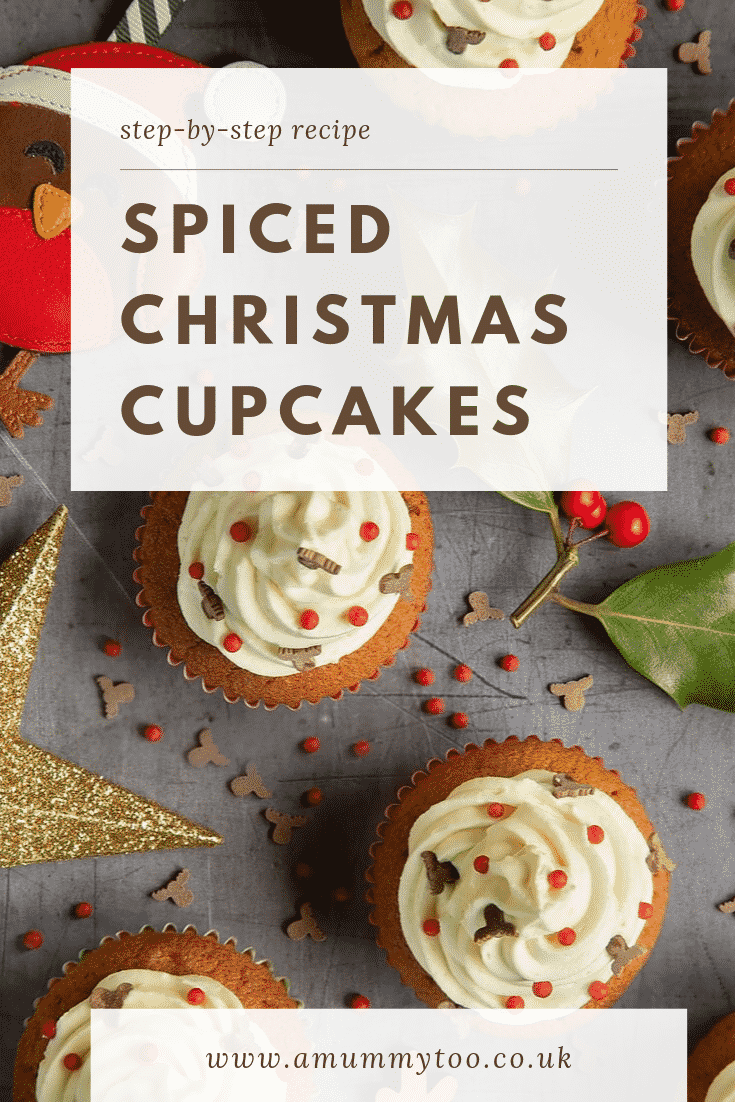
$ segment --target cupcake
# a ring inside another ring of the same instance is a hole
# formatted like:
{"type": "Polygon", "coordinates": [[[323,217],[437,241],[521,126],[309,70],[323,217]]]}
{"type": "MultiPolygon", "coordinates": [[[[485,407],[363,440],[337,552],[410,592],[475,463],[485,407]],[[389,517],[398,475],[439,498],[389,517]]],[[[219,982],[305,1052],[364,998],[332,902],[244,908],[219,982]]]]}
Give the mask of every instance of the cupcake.
{"type": "Polygon", "coordinates": [[[346,688],[356,692],[362,679],[378,677],[381,665],[391,665],[398,649],[407,646],[430,587],[432,528],[427,499],[419,492],[376,491],[202,492],[160,492],[144,513],[135,579],[144,585],[137,602],[148,609],[143,621],[154,629],[154,643],[170,649],[169,662],[184,665],[187,679],[201,678],[206,692],[221,688],[229,702],[241,699],[250,705],[298,707],[305,700],[314,703],[326,695],[338,699],[346,688]]]}
{"type": "Polygon", "coordinates": [[[174,926],[166,926],[161,933],[147,926],[136,935],[123,933],[104,939],[97,949],[83,953],[78,963],[66,964],[63,977],[51,981],[48,992],[37,1001],[19,1045],[14,1074],[13,1102],[56,1102],[60,1097],[75,1102],[88,1102],[89,1082],[89,1027],[91,1006],[120,1006],[130,1009],[182,1009],[295,1008],[301,1004],[289,996],[287,981],[275,977],[268,961],[256,961],[253,951],[238,952],[232,939],[222,944],[214,931],[200,936],[191,925],[179,933],[174,926]]]}
{"type": "Polygon", "coordinates": [[[698,1044],[691,1055],[688,1064],[688,1102],[733,1102],[735,1098],[735,1013],[731,1013],[719,1021],[698,1044]]]}
{"type": "Polygon", "coordinates": [[[469,746],[432,762],[398,793],[398,802],[389,808],[372,853],[375,862],[367,875],[379,943],[407,986],[432,1008],[448,1002],[466,1008],[572,1008],[609,1006],[619,998],[648,958],[663,923],[671,865],[635,792],[597,758],[588,758],[578,746],[567,750],[559,740],[543,742],[533,737],[469,746]]]}
{"type": "Polygon", "coordinates": [[[482,5],[462,0],[341,0],[343,23],[353,53],[361,67],[560,68],[617,68],[636,53],[632,44],[642,36],[637,24],[647,13],[635,0],[500,0],[482,5]]]}
{"type": "Polygon", "coordinates": [[[716,111],[709,126],[694,123],[691,138],[683,139],[677,145],[679,156],[669,162],[669,213],[668,236],[669,317],[677,322],[676,335],[692,352],[703,356],[711,367],[720,368],[728,378],[735,378],[735,104],[735,100],[725,113],[716,111]]]}

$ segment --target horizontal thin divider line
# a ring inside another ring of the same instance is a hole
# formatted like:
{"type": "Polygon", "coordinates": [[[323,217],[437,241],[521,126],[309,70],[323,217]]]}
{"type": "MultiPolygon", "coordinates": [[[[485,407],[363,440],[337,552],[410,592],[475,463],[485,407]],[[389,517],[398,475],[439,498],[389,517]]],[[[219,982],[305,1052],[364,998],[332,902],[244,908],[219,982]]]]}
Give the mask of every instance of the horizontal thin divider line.
{"type": "Polygon", "coordinates": [[[410,171],[425,172],[508,172],[512,171],[523,172],[616,172],[620,170],[616,167],[596,168],[547,168],[510,167],[504,168],[479,167],[469,168],[434,168],[412,167],[364,168],[344,167],[310,168],[305,167],[289,168],[274,168],[264,167],[192,168],[180,167],[160,168],[156,167],[124,168],[119,171],[144,172],[197,171],[276,172],[395,172],[410,171]]]}

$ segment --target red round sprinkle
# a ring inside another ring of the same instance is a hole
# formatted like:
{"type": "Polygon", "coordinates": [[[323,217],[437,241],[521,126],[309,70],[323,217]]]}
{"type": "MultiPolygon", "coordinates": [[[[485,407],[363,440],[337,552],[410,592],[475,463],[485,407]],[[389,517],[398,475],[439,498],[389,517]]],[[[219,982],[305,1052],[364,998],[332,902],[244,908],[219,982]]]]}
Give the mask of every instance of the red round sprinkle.
{"type": "Polygon", "coordinates": [[[352,897],[352,893],[346,887],[339,887],[333,890],[333,899],[339,903],[347,903],[352,897]]]}
{"type": "Polygon", "coordinates": [[[598,825],[593,825],[587,828],[587,833],[588,841],[592,844],[599,844],[603,841],[605,836],[603,828],[598,825]]]}
{"type": "Polygon", "coordinates": [[[735,196],[735,176],[725,181],[724,186],[724,190],[728,195],[735,196]]]}
{"type": "Polygon", "coordinates": [[[299,620],[300,626],[306,630],[313,630],[318,626],[319,620],[318,613],[312,609],[307,609],[302,612],[299,620]]]}
{"type": "Polygon", "coordinates": [[[458,712],[453,714],[450,718],[451,725],[455,728],[460,729],[466,728],[470,722],[467,713],[462,712],[458,712]]]}
{"type": "Polygon", "coordinates": [[[352,749],[356,756],[361,757],[365,757],[370,751],[370,743],[365,740],[360,740],[354,744],[352,749]]]}
{"type": "Polygon", "coordinates": [[[63,1057],[63,1064],[66,1069],[70,1071],[78,1070],[82,1065],[82,1057],[75,1053],[69,1053],[63,1057]]]}
{"type": "Polygon", "coordinates": [[[307,879],[311,877],[313,870],[306,862],[299,862],[296,866],[295,873],[298,879],[307,879]]]}
{"type": "Polygon", "coordinates": [[[367,623],[369,615],[366,609],[360,606],[352,606],[348,612],[348,617],[349,621],[353,626],[360,627],[367,623]]]}
{"type": "Polygon", "coordinates": [[[238,652],[242,645],[242,640],[236,633],[229,633],[224,639],[222,644],[225,650],[231,653],[238,652]]]}
{"type": "Polygon", "coordinates": [[[545,51],[551,51],[556,45],[556,37],[551,33],[546,31],[539,39],[539,46],[545,51]]]}
{"type": "Polygon", "coordinates": [[[153,724],[145,727],[144,736],[149,742],[159,742],[163,737],[163,729],[158,725],[153,724]]]}
{"type": "Polygon", "coordinates": [[[191,1005],[200,1005],[205,1001],[206,997],[205,993],[201,988],[195,987],[189,990],[186,996],[187,1002],[191,1005]]]}
{"type": "Polygon", "coordinates": [[[466,682],[470,681],[473,675],[471,669],[468,665],[462,664],[456,667],[454,671],[454,676],[457,681],[462,682],[466,682]]]}
{"type": "Polygon", "coordinates": [[[435,674],[431,669],[423,668],[417,671],[415,675],[415,680],[420,684],[424,686],[428,686],[434,683],[435,679],[435,674]]]}
{"type": "Polygon", "coordinates": [[[406,538],[406,548],[412,551],[417,549],[419,545],[420,539],[417,533],[409,533],[406,538]]]}
{"type": "Polygon", "coordinates": [[[505,59],[499,64],[499,68],[518,68],[519,64],[516,60],[512,59],[505,59]]]}
{"type": "Polygon", "coordinates": [[[110,657],[118,657],[121,652],[121,644],[117,641],[110,639],[103,644],[103,652],[110,657]]]}
{"type": "Polygon", "coordinates": [[[84,901],[76,904],[74,908],[74,916],[81,919],[90,917],[93,913],[93,905],[88,902],[84,901]]]}
{"type": "Polygon", "coordinates": [[[566,886],[568,879],[567,874],[562,870],[553,870],[548,876],[548,881],[551,887],[555,889],[561,889],[566,886]]]}
{"type": "Polygon", "coordinates": [[[489,858],[485,855],[480,855],[474,859],[473,866],[475,871],[481,874],[486,874],[489,869],[489,858]]]}
{"type": "Polygon", "coordinates": [[[40,948],[44,940],[43,934],[37,930],[30,930],[23,935],[23,944],[27,949],[32,950],[40,948]]]}
{"type": "Polygon", "coordinates": [[[252,531],[249,525],[243,521],[234,522],[230,529],[230,534],[233,540],[240,543],[249,541],[252,536],[252,531]]]}
{"type": "Polygon", "coordinates": [[[379,534],[379,527],[375,522],[366,521],[361,526],[359,532],[361,538],[366,542],[370,542],[376,539],[379,534]]]}
{"type": "Polygon", "coordinates": [[[422,929],[427,936],[434,937],[438,935],[440,931],[440,924],[438,920],[434,919],[426,919],[423,923],[422,929]]]}
{"type": "Polygon", "coordinates": [[[314,787],[304,792],[304,801],[309,806],[318,806],[322,800],[322,792],[318,787],[314,787]]]}
{"type": "Polygon", "coordinates": [[[442,698],[434,697],[426,700],[424,707],[427,712],[433,715],[440,715],[444,710],[445,704],[442,698]]]}
{"type": "Polygon", "coordinates": [[[678,11],[682,9],[685,5],[685,0],[666,0],[666,6],[669,11],[678,11]]]}
{"type": "Polygon", "coordinates": [[[56,1034],[56,1024],[53,1020],[49,1020],[44,1022],[41,1028],[42,1035],[48,1039],[54,1038],[56,1034]]]}
{"type": "Polygon", "coordinates": [[[510,996],[506,1001],[506,1008],[511,1009],[523,1009],[525,1006],[525,1000],[520,996],[510,996]]]}
{"type": "Polygon", "coordinates": [[[553,988],[552,984],[548,981],[541,981],[534,983],[532,989],[535,996],[539,998],[546,998],[551,995],[553,988]]]}
{"type": "Polygon", "coordinates": [[[608,996],[608,985],[601,981],[595,981],[589,985],[588,991],[590,996],[594,1001],[602,1001],[608,996]]]}
{"type": "Polygon", "coordinates": [[[365,996],[361,995],[355,995],[351,1000],[351,1008],[356,1009],[365,1009],[370,1008],[371,1004],[369,999],[365,996]]]}
{"type": "Polygon", "coordinates": [[[505,808],[503,804],[498,802],[493,802],[488,805],[487,810],[488,814],[491,818],[498,819],[502,818],[505,812],[505,808]]]}
{"type": "Polygon", "coordinates": [[[638,914],[639,918],[643,919],[647,919],[651,917],[653,913],[653,908],[651,904],[646,902],[641,902],[639,905],[638,914]]]}
{"type": "Polygon", "coordinates": [[[560,943],[565,946],[569,946],[573,944],[576,939],[576,932],[571,928],[564,928],[558,932],[557,936],[560,943]]]}
{"type": "Polygon", "coordinates": [[[403,20],[409,19],[413,13],[413,7],[409,0],[397,0],[392,9],[394,17],[403,20]]]}
{"type": "Polygon", "coordinates": [[[698,811],[703,810],[707,802],[705,795],[698,792],[693,792],[687,798],[686,803],[690,809],[698,811]]]}
{"type": "Polygon", "coordinates": [[[514,672],[518,670],[520,665],[520,662],[517,656],[509,654],[502,657],[499,661],[500,668],[507,672],[514,672]]]}
{"type": "Polygon", "coordinates": [[[304,740],[302,744],[303,750],[307,753],[316,753],[320,748],[320,741],[318,737],[313,736],[304,740]]]}
{"type": "Polygon", "coordinates": [[[189,569],[189,575],[196,580],[200,580],[203,578],[205,570],[204,566],[202,562],[197,561],[190,564],[189,569]]]}
{"type": "Polygon", "coordinates": [[[711,441],[718,445],[723,445],[728,443],[731,435],[729,431],[726,427],[721,426],[711,429],[708,435],[711,441]]]}

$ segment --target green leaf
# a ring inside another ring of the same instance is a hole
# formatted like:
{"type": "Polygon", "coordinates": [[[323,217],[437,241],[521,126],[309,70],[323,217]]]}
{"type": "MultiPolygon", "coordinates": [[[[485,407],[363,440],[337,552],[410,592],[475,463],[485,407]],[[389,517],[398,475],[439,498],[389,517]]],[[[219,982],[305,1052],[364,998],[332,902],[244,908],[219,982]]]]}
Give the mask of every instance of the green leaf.
{"type": "Polygon", "coordinates": [[[504,492],[500,491],[501,495],[514,502],[534,510],[548,513],[553,515],[557,515],[557,510],[553,495],[550,491],[512,491],[504,492]]]}
{"type": "Polygon", "coordinates": [[[711,556],[660,567],[647,572],[622,585],[598,606],[588,606],[590,612],[600,619],[612,641],[631,666],[663,689],[683,708],[693,702],[735,713],[735,542],[711,556]]]}

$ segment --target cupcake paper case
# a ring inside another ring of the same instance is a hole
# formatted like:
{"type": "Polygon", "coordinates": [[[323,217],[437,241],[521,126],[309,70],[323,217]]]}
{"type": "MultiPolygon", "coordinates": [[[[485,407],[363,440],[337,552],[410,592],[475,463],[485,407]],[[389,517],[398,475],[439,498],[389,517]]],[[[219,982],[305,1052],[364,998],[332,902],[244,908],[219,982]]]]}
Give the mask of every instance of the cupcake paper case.
{"type": "Polygon", "coordinates": [[[371,853],[374,862],[367,874],[372,923],[378,928],[377,940],[401,978],[429,1006],[473,1003],[456,996],[457,986],[485,983],[482,1006],[505,1006],[508,997],[521,996],[527,1008],[567,1004],[555,997],[541,974],[546,967],[559,969],[561,951],[570,953],[571,983],[580,989],[570,1008],[610,1006],[620,997],[646,961],[660,931],[667,901],[670,861],[654,857],[655,832],[635,792],[597,758],[589,758],[580,747],[565,748],[559,740],[543,742],[532,736],[451,750],[444,761],[434,759],[398,792],[398,802],[388,808],[371,853]],[[611,876],[617,894],[621,876],[627,877],[626,859],[632,862],[626,915],[620,929],[605,930],[603,894],[611,876]],[[417,959],[402,928],[402,908],[415,946],[429,945],[426,958],[436,974],[443,974],[444,962],[433,960],[434,947],[454,967],[453,992],[444,991],[417,959]],[[468,927],[477,919],[475,942],[489,940],[497,949],[500,971],[490,977],[483,958],[465,945],[468,927]],[[576,785],[594,787],[594,795],[548,800],[552,775],[572,776],[576,785]],[[610,975],[611,948],[625,929],[628,948],[642,949],[617,974],[610,975]],[[485,886],[494,878],[508,882],[508,915],[481,905],[494,892],[485,886]],[[478,798],[472,786],[488,778],[514,778],[504,796],[478,798]],[[491,862],[473,854],[481,825],[480,851],[490,844],[499,846],[495,859],[512,858],[496,871],[491,862]],[[483,920],[491,927],[516,917],[520,935],[493,940],[498,931],[479,929],[483,920]],[[485,829],[498,814],[511,825],[494,844],[485,829]],[[430,881],[429,863],[438,863],[448,882],[435,894],[430,881]],[[594,974],[587,975],[584,959],[599,924],[602,943],[593,945],[594,974]],[[597,825],[586,826],[588,817],[606,822],[609,840],[597,825]],[[511,860],[522,851],[538,868],[511,860]],[[557,919],[559,930],[554,934],[543,927],[549,918],[557,919]],[[449,939],[441,943],[441,920],[446,922],[449,939]],[[564,900],[567,881],[573,896],[567,905],[564,900]],[[519,806],[524,810],[522,820],[512,825],[519,806]],[[512,970],[517,966],[527,971],[525,979],[512,970]],[[523,803],[519,796],[519,782],[525,787],[523,803]],[[586,812],[584,799],[596,800],[586,812]],[[529,787],[539,792],[527,800],[529,787]],[[484,812],[479,824],[477,805],[484,812]]]}
{"type": "Polygon", "coordinates": [[[132,969],[141,969],[176,977],[196,976],[214,980],[230,991],[245,1008],[298,1008],[301,1004],[289,995],[287,981],[274,975],[272,965],[267,961],[256,961],[253,949],[238,952],[233,938],[222,943],[214,930],[200,936],[192,925],[180,932],[171,923],[159,931],[146,926],[137,934],[121,933],[104,939],[97,949],[81,953],[79,962],[70,962],[64,968],[64,976],[50,980],[48,992],[37,1000],[19,1045],[14,1074],[13,1102],[36,1102],[36,1082],[38,1070],[49,1042],[43,1031],[44,1024],[58,1022],[62,1015],[88,998],[106,977],[132,969]]]}
{"type": "MultiPolygon", "coordinates": [[[[269,709],[284,704],[295,710],[304,700],[314,704],[327,695],[338,700],[346,688],[355,693],[363,679],[377,679],[382,665],[391,665],[398,650],[408,646],[410,633],[416,629],[430,585],[433,539],[428,503],[422,493],[404,492],[409,528],[418,545],[411,553],[413,566],[409,592],[400,594],[391,612],[372,637],[339,660],[282,676],[264,676],[236,666],[215,646],[199,637],[189,626],[179,606],[177,584],[181,567],[177,543],[179,529],[189,495],[184,492],[160,492],[153,495],[153,504],[143,510],[145,523],[138,531],[139,544],[134,556],[140,564],[133,577],[144,586],[137,598],[139,606],[147,608],[143,622],[154,630],[154,644],[169,649],[168,661],[173,665],[184,664],[184,676],[189,679],[201,678],[205,692],[221,688],[228,701],[242,700],[254,708],[261,702],[269,709]]],[[[302,645],[309,646],[308,636],[302,645]]]]}
{"type": "Polygon", "coordinates": [[[688,1064],[688,1102],[729,1102],[735,1095],[735,1013],[731,1013],[719,1021],[698,1044],[691,1055],[688,1064]]]}
{"type": "Polygon", "coordinates": [[[735,179],[735,99],[725,112],[714,111],[710,125],[698,122],[693,125],[691,138],[683,138],[677,143],[678,156],[669,162],[668,270],[669,274],[669,318],[676,322],[676,335],[693,353],[703,356],[709,366],[721,369],[728,378],[735,378],[735,336],[723,317],[731,324],[735,318],[735,260],[727,255],[730,242],[735,238],[735,197],[728,194],[724,187],[729,174],[735,179]],[[698,265],[702,277],[709,286],[709,296],[696,272],[692,252],[692,237],[698,217],[697,238],[700,242],[698,265]],[[719,299],[720,315],[711,304],[719,299]],[[729,262],[733,270],[728,277],[726,266],[729,262]]]}

